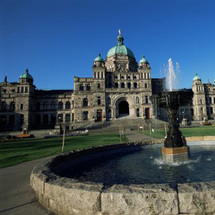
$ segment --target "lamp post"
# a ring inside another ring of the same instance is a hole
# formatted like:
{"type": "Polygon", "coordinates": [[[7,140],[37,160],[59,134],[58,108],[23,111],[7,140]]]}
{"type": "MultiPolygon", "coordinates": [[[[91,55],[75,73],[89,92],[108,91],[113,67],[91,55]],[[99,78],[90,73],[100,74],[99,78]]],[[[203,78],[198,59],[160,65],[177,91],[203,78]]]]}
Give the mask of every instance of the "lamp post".
{"type": "Polygon", "coordinates": [[[65,132],[66,128],[65,124],[61,123],[63,122],[63,120],[62,116],[59,116],[58,118],[60,126],[60,134],[62,129],[63,130],[63,134],[62,147],[62,152],[64,152],[65,138],[65,132]]]}

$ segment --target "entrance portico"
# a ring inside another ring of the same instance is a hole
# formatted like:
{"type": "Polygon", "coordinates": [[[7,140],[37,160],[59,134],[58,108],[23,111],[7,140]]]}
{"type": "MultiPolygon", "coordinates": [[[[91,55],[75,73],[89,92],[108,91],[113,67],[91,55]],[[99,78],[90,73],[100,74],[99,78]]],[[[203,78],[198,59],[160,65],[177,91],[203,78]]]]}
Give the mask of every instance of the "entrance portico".
{"type": "Polygon", "coordinates": [[[129,116],[135,116],[135,111],[133,109],[133,102],[131,98],[127,97],[120,97],[122,98],[118,98],[115,103],[115,118],[119,118],[129,116]]]}

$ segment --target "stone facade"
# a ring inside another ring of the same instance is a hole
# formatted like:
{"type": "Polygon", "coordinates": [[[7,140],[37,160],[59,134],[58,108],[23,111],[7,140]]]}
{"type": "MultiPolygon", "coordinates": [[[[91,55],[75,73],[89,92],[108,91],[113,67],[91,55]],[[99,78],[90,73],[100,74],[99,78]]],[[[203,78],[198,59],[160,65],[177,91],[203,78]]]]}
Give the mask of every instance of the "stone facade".
{"type": "Polygon", "coordinates": [[[192,91],[194,92],[193,103],[193,110],[194,120],[215,119],[215,84],[207,83],[209,84],[203,84],[201,79],[200,79],[198,75],[196,75],[193,80],[192,91]]]}
{"type": "MultiPolygon", "coordinates": [[[[74,77],[74,90],[37,90],[33,82],[33,78],[27,71],[21,75],[18,82],[7,82],[7,77],[0,85],[0,131],[6,130],[51,129],[63,124],[68,129],[99,122],[111,121],[121,117],[128,116],[132,118],[138,118],[149,119],[153,117],[164,119],[166,115],[165,110],[158,110],[152,106],[151,99],[152,94],[165,91],[165,78],[151,78],[151,67],[144,55],[138,64],[135,58],[133,52],[124,45],[124,39],[120,33],[117,39],[117,45],[110,49],[105,60],[102,59],[100,54],[94,61],[92,67],[93,77],[89,78],[74,77]]],[[[185,107],[181,107],[179,111],[181,118],[188,118],[196,120],[209,119],[215,118],[215,85],[209,84],[204,84],[197,78],[193,83],[192,89],[194,93],[193,103],[185,107]]]]}

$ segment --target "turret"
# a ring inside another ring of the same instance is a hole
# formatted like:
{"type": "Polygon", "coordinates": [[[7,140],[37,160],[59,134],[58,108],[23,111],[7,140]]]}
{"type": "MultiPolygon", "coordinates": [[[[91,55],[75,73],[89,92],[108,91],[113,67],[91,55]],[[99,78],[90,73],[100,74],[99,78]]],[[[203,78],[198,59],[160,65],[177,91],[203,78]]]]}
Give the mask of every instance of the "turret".
{"type": "Polygon", "coordinates": [[[26,69],[25,73],[20,76],[19,78],[19,82],[22,84],[32,84],[33,86],[33,78],[29,73],[28,69],[26,69]]]}

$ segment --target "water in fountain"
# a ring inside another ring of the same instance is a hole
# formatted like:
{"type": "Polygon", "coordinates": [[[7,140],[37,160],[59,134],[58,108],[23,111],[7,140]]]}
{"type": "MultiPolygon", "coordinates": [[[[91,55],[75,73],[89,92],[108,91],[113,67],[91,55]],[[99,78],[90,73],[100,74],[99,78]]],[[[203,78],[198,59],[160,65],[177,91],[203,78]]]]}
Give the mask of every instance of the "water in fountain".
{"type": "Polygon", "coordinates": [[[190,154],[190,159],[184,162],[176,162],[172,163],[166,162],[162,159],[161,150],[162,144],[159,144],[151,146],[143,146],[142,150],[125,154],[115,154],[104,156],[94,160],[85,162],[76,168],[73,166],[60,173],[61,176],[68,177],[82,181],[91,181],[99,183],[104,183],[105,185],[122,184],[134,184],[157,183],[176,183],[199,182],[207,182],[215,180],[215,174],[214,170],[215,160],[215,141],[202,142],[190,142],[189,145],[191,147],[190,154]]]}

